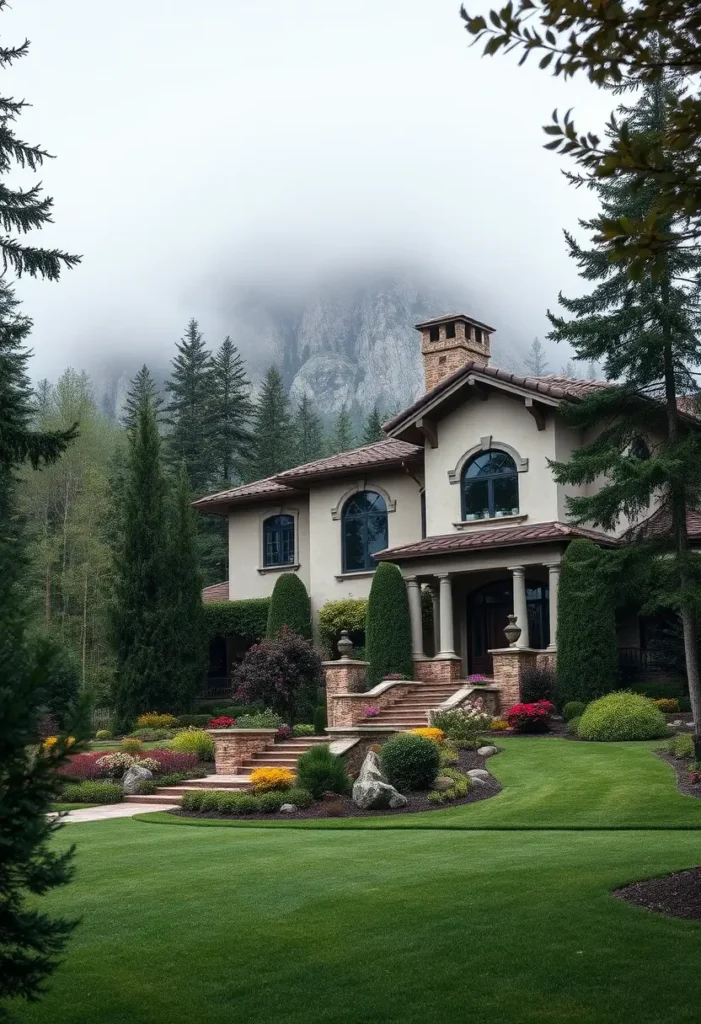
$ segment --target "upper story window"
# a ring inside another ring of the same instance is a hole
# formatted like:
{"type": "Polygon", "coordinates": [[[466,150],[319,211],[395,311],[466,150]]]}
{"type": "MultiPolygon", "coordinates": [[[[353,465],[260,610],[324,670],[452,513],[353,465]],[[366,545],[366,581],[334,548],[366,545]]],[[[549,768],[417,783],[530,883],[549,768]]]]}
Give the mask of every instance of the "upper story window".
{"type": "Polygon", "coordinates": [[[468,461],[462,471],[462,520],[474,520],[519,514],[518,475],[515,462],[506,452],[492,450],[476,454],[468,461]]]}
{"type": "Polygon", "coordinates": [[[640,460],[646,460],[650,458],[651,454],[649,446],[646,440],[641,436],[637,435],[632,440],[630,448],[630,452],[633,457],[640,460]]]}
{"type": "Polygon", "coordinates": [[[281,514],[265,519],[263,525],[263,567],[272,567],[295,564],[294,516],[287,514],[281,514]]]}
{"type": "Polygon", "coordinates": [[[344,572],[349,572],[375,569],[375,564],[372,555],[388,546],[387,506],[383,497],[375,491],[364,491],[353,494],[344,505],[342,513],[342,559],[344,572]]]}
{"type": "Polygon", "coordinates": [[[456,327],[455,323],[448,323],[446,326],[446,339],[452,339],[456,337],[456,327]]]}

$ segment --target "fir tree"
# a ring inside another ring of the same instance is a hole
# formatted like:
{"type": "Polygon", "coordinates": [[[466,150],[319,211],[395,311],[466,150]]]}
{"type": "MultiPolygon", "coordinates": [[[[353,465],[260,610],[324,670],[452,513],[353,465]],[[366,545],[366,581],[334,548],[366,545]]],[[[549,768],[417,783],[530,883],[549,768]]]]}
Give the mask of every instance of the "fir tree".
{"type": "Polygon", "coordinates": [[[569,360],[561,366],[560,373],[563,376],[570,378],[575,378],[576,374],[575,368],[573,362],[569,360]]]}
{"type": "MultiPolygon", "coordinates": [[[[691,555],[686,524],[687,509],[699,507],[701,496],[701,433],[696,424],[679,414],[679,395],[693,395],[698,391],[692,368],[701,361],[700,325],[699,254],[681,243],[672,220],[668,221],[669,246],[654,274],[645,267],[634,277],[612,258],[616,249],[604,226],[614,220],[644,219],[661,197],[657,181],[633,170],[594,185],[601,201],[601,215],[581,225],[593,235],[591,248],[583,248],[568,234],[567,243],[584,279],[596,283],[591,293],[574,299],[560,297],[560,303],[572,318],[550,315],[554,339],[571,343],[580,359],[603,360],[606,377],[621,383],[599,391],[565,412],[577,429],[598,428],[596,439],[574,452],[570,463],[553,465],[558,482],[576,485],[603,477],[608,481],[595,495],[570,498],[569,507],[574,520],[614,529],[622,516],[634,521],[645,514],[658,496],[669,510],[672,523],[670,535],[657,544],[643,543],[634,553],[643,558],[665,553],[664,565],[675,573],[675,584],[658,600],[679,610],[684,628],[687,674],[696,728],[697,757],[701,757],[701,681],[699,677],[696,618],[699,593],[697,560],[691,555]],[[647,439],[644,458],[638,439],[647,439]]],[[[669,82],[659,81],[647,88],[633,108],[621,108],[623,127],[612,124],[610,134],[625,134],[658,145],[662,169],[676,160],[665,144],[669,113],[679,100],[669,82]]]]}
{"type": "Polygon", "coordinates": [[[376,405],[370,413],[369,413],[364,426],[361,445],[368,445],[383,440],[385,435],[382,429],[382,420],[376,405]]]}
{"type": "Polygon", "coordinates": [[[125,730],[140,712],[168,707],[167,673],[163,669],[168,660],[169,628],[166,597],[167,559],[166,528],[166,487],[161,464],[161,446],[152,397],[143,388],[133,427],[129,434],[125,468],[121,489],[117,497],[119,531],[114,552],[113,638],[116,661],[114,700],[119,727],[125,730]]]}
{"type": "Polygon", "coordinates": [[[355,441],[351,417],[345,405],[343,405],[336,419],[331,440],[331,454],[338,454],[352,449],[355,445],[355,441]]]}
{"type": "Polygon", "coordinates": [[[295,414],[293,426],[294,442],[294,461],[296,465],[302,465],[322,458],[324,454],[324,441],[321,421],[309,397],[305,393],[300,400],[295,414]]]}
{"type": "Polygon", "coordinates": [[[173,369],[165,388],[172,398],[166,410],[170,427],[168,438],[168,452],[170,460],[175,466],[185,463],[191,487],[196,494],[204,492],[212,480],[215,464],[215,453],[213,444],[212,369],[212,358],[204,343],[197,321],[193,318],[189,322],[184,336],[177,346],[178,354],[172,362],[173,369]]]}
{"type": "Polygon", "coordinates": [[[130,388],[126,398],[122,422],[127,430],[131,430],[135,425],[140,407],[145,398],[152,406],[157,420],[161,417],[163,400],[158,387],[145,363],[132,380],[130,388]]]}
{"type": "Polygon", "coordinates": [[[251,454],[252,441],[249,424],[252,408],[250,393],[251,388],[242,358],[231,338],[227,336],[211,362],[211,396],[212,440],[215,459],[215,478],[217,486],[238,482],[243,476],[242,467],[251,454]]]}
{"type": "Polygon", "coordinates": [[[259,396],[254,410],[252,455],[248,467],[248,479],[253,480],[265,478],[276,474],[289,467],[291,460],[291,423],[288,398],[285,392],[280,371],[275,367],[270,367],[263,380],[259,396]]]}
{"type": "Polygon", "coordinates": [[[544,347],[537,336],[531,344],[528,355],[525,360],[525,366],[527,371],[530,376],[541,376],[548,372],[548,363],[545,354],[544,347]]]}
{"type": "Polygon", "coordinates": [[[163,673],[168,681],[168,708],[178,712],[185,712],[191,709],[194,700],[201,689],[207,662],[206,636],[202,598],[203,583],[199,567],[196,514],[191,507],[192,497],[186,470],[183,465],[175,483],[169,504],[167,549],[168,565],[165,580],[169,640],[167,644],[168,664],[163,666],[163,673]]]}

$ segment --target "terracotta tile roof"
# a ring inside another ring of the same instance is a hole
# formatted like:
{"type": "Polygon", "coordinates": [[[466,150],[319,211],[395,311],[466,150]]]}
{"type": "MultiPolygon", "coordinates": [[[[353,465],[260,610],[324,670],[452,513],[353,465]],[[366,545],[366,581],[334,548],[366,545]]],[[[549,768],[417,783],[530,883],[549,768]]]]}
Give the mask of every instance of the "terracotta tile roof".
{"type": "Polygon", "coordinates": [[[202,599],[204,603],[208,603],[229,600],[229,581],[205,587],[202,591],[202,599]]]}
{"type": "Polygon", "coordinates": [[[275,478],[271,477],[234,488],[208,495],[193,502],[194,507],[206,512],[210,511],[222,515],[229,506],[236,505],[252,504],[259,500],[267,498],[285,497],[299,494],[293,488],[277,483],[275,478]]]}
{"type": "MultiPolygon", "coordinates": [[[[649,538],[660,538],[671,534],[672,526],[672,515],[670,507],[665,504],[659,508],[646,519],[630,528],[624,536],[628,540],[637,540],[649,538]]],[[[701,510],[687,510],[686,520],[688,536],[691,541],[701,541],[701,510]]]]}
{"type": "Polygon", "coordinates": [[[381,441],[299,466],[275,476],[277,482],[294,484],[303,481],[342,475],[360,470],[387,467],[409,461],[420,461],[423,457],[423,448],[409,443],[392,439],[383,439],[381,441]]]}
{"type": "Polygon", "coordinates": [[[416,329],[420,329],[434,325],[439,325],[448,322],[459,320],[481,327],[491,333],[495,332],[497,329],[466,314],[454,313],[428,319],[414,325],[416,329]]]}
{"type": "Polygon", "coordinates": [[[478,549],[495,548],[574,539],[581,537],[588,538],[610,547],[618,546],[619,542],[617,538],[599,532],[555,521],[524,526],[494,527],[482,530],[459,532],[429,537],[407,545],[386,549],[374,556],[379,560],[392,560],[453,553],[478,549]]]}

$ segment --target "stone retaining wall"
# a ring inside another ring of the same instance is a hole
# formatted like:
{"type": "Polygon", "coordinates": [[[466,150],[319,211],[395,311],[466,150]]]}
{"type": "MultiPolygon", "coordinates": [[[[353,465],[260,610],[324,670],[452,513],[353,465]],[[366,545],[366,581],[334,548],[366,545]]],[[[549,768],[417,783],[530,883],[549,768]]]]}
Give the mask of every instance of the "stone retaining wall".
{"type": "Polygon", "coordinates": [[[262,751],[274,741],[277,730],[273,729],[213,729],[207,730],[214,740],[215,750],[215,772],[219,775],[233,775],[240,774],[244,761],[248,760],[252,754],[262,751]]]}

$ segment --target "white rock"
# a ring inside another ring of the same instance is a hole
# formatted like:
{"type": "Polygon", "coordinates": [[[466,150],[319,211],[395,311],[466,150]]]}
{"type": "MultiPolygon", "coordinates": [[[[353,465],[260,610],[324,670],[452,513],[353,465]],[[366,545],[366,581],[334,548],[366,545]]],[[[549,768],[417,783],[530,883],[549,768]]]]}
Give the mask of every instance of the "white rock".
{"type": "Polygon", "coordinates": [[[358,777],[353,786],[352,799],[362,809],[394,809],[408,805],[407,799],[389,784],[381,769],[379,758],[375,752],[369,751],[361,767],[358,777]]]}
{"type": "Polygon", "coordinates": [[[134,765],[128,769],[123,778],[122,785],[124,793],[128,795],[133,795],[138,793],[141,782],[153,779],[153,773],[148,769],[142,766],[134,765]]]}
{"type": "Polygon", "coordinates": [[[487,745],[481,747],[477,749],[477,754],[481,756],[489,756],[497,753],[497,747],[493,745],[487,745]]]}
{"type": "Polygon", "coordinates": [[[438,776],[434,781],[431,787],[433,790],[440,791],[448,790],[454,786],[454,780],[446,776],[438,776]]]}
{"type": "Polygon", "coordinates": [[[479,779],[486,780],[490,777],[490,773],[484,769],[472,769],[467,772],[468,776],[474,779],[479,779]]]}
{"type": "Polygon", "coordinates": [[[280,806],[280,813],[295,813],[298,809],[297,805],[290,803],[286,803],[280,806]]]}

